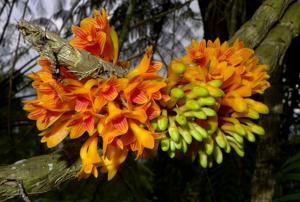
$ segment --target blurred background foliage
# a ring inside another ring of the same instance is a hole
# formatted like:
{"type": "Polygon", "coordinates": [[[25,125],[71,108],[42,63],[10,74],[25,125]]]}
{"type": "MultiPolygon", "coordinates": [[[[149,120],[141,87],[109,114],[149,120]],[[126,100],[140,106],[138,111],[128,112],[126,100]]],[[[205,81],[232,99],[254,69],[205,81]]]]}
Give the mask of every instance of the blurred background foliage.
{"type": "MultiPolygon", "coordinates": [[[[72,35],[70,28],[72,24],[78,24],[81,18],[91,15],[92,9],[104,7],[108,12],[111,24],[115,27],[120,36],[121,60],[131,60],[134,65],[137,59],[141,57],[147,45],[153,45],[156,59],[162,60],[166,67],[170,59],[183,54],[185,46],[193,39],[214,39],[218,37],[223,41],[231,37],[236,30],[251,17],[263,0],[154,0],[150,1],[138,0],[55,0],[51,1],[19,0],[1,0],[0,5],[0,119],[0,165],[6,165],[21,159],[52,152],[41,144],[34,123],[28,120],[22,109],[22,100],[30,98],[34,96],[30,80],[24,75],[36,69],[37,54],[24,41],[16,29],[16,22],[21,19],[31,20],[49,30],[57,32],[64,38],[68,38],[72,35]]],[[[247,144],[246,153],[242,159],[233,154],[225,156],[224,163],[207,170],[199,167],[197,163],[183,157],[178,159],[170,159],[163,153],[158,150],[158,155],[149,159],[136,162],[133,157],[123,165],[119,173],[112,181],[107,182],[105,175],[95,179],[69,181],[58,189],[47,193],[34,196],[31,200],[40,202],[57,201],[170,201],[236,202],[251,200],[251,182],[255,166],[256,152],[256,144],[247,144]]],[[[275,164],[277,184],[274,201],[300,201],[300,101],[300,70],[298,61],[300,49],[300,37],[294,39],[287,53],[283,63],[280,86],[283,97],[282,103],[278,108],[282,109],[279,143],[279,155],[275,164]]]]}

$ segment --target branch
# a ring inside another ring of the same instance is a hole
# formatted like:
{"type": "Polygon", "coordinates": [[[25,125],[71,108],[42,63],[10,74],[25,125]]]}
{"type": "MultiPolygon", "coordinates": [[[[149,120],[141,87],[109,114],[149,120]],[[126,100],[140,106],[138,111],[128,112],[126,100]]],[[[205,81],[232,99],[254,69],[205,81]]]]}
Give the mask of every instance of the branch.
{"type": "Polygon", "coordinates": [[[140,21],[135,24],[128,29],[134,29],[148,23],[149,22],[159,19],[165,16],[182,8],[185,6],[189,5],[192,1],[193,0],[189,0],[185,2],[185,3],[177,5],[171,8],[170,9],[157,14],[157,15],[150,17],[146,19],[140,21]]]}
{"type": "Polygon", "coordinates": [[[268,33],[270,29],[282,16],[287,8],[291,3],[296,0],[265,0],[262,5],[258,8],[250,20],[243,25],[234,35],[230,40],[230,43],[237,39],[241,39],[247,47],[251,48],[255,48],[268,33]]]}
{"type": "Polygon", "coordinates": [[[10,165],[0,167],[0,201],[4,201],[13,198],[17,196],[21,196],[22,191],[26,190],[26,193],[30,195],[34,194],[43,193],[51,190],[67,180],[74,179],[76,174],[79,170],[81,165],[79,161],[68,167],[66,162],[60,159],[61,155],[56,152],[48,155],[44,155],[22,160],[10,165]],[[20,182],[24,185],[24,190],[20,190],[20,182]]]}
{"type": "Polygon", "coordinates": [[[281,84],[282,62],[286,51],[291,43],[292,39],[300,33],[300,0],[298,0],[290,6],[278,24],[268,33],[266,37],[261,43],[256,50],[256,53],[262,62],[269,65],[269,72],[271,76],[271,81],[272,85],[270,89],[267,90],[263,101],[270,107],[270,115],[263,119],[262,123],[267,132],[265,136],[258,141],[256,162],[254,174],[252,179],[251,202],[260,202],[262,201],[271,202],[276,188],[275,166],[275,162],[278,162],[280,151],[279,152],[280,145],[279,136],[280,138],[281,109],[282,101],[281,84]]]}
{"type": "Polygon", "coordinates": [[[127,71],[121,67],[113,64],[102,59],[92,55],[86,51],[74,48],[66,41],[59,37],[57,34],[42,30],[41,28],[35,25],[30,22],[22,20],[18,24],[18,28],[28,42],[30,42],[33,47],[40,55],[45,57],[50,60],[50,61],[54,67],[53,68],[57,65],[62,65],[67,66],[69,70],[77,75],[79,79],[87,77],[94,77],[109,78],[112,74],[116,75],[120,77],[124,77],[127,73],[127,71]]]}
{"type": "MultiPolygon", "coordinates": [[[[20,161],[11,165],[0,167],[0,202],[20,195],[21,190],[19,190],[18,182],[23,182],[25,191],[29,195],[46,192],[58,186],[63,182],[74,178],[80,167],[80,162],[78,161],[70,167],[63,161],[59,160],[60,155],[57,153],[47,155],[39,156],[20,161]]],[[[278,65],[291,41],[300,31],[300,11],[300,0],[297,0],[297,2],[290,6],[279,23],[275,27],[271,29],[270,23],[273,24],[278,21],[284,10],[278,9],[280,15],[275,15],[271,10],[272,16],[266,11],[260,13],[261,19],[268,19],[268,23],[265,27],[263,32],[253,31],[253,36],[243,31],[245,29],[249,30],[254,24],[254,17],[234,35],[239,38],[245,41],[251,47],[257,47],[256,52],[262,61],[270,63],[270,73],[279,70],[278,65]],[[256,39],[248,39],[248,37],[253,37],[256,39]]],[[[72,48],[56,35],[47,32],[43,32],[35,26],[25,21],[25,25],[21,23],[20,29],[24,32],[25,36],[29,34],[30,40],[35,39],[31,35],[37,34],[38,39],[46,40],[46,46],[52,48],[59,55],[58,60],[59,64],[67,64],[72,69],[76,69],[79,63],[86,68],[81,67],[80,71],[85,71],[87,67],[83,63],[87,61],[86,55],[89,55],[96,64],[102,62],[99,59],[83,51],[72,48]],[[65,56],[64,51],[68,50],[70,54],[65,56]]],[[[38,43],[33,41],[33,44],[40,53],[46,53],[41,48],[42,42],[38,43]]],[[[288,1],[270,0],[265,0],[269,3],[274,2],[274,6],[278,2],[286,2],[288,1]]],[[[257,10],[261,10],[266,6],[266,2],[257,10]]],[[[265,181],[265,176],[259,179],[265,181]]],[[[114,67],[109,63],[110,67],[114,67]]],[[[281,5],[287,5],[287,3],[281,5]]]]}

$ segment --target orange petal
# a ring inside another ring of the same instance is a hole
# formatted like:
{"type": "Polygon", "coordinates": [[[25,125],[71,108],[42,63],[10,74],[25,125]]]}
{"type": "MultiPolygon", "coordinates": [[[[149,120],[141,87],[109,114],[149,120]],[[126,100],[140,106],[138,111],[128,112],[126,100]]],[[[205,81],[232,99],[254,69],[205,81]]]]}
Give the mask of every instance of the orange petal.
{"type": "Polygon", "coordinates": [[[125,116],[120,116],[120,117],[113,119],[112,122],[113,126],[118,130],[123,133],[126,133],[128,130],[128,124],[127,120],[125,116]]]}
{"type": "Polygon", "coordinates": [[[125,116],[131,119],[134,119],[142,123],[145,123],[147,119],[147,116],[144,110],[145,109],[139,108],[137,108],[133,110],[126,110],[124,113],[125,116]]]}
{"type": "Polygon", "coordinates": [[[97,33],[97,38],[100,48],[100,53],[101,55],[104,49],[105,45],[107,39],[106,39],[107,37],[105,32],[100,32],[102,31],[98,32],[97,33]]]}
{"type": "Polygon", "coordinates": [[[89,135],[92,135],[94,132],[95,127],[94,126],[94,119],[93,115],[88,115],[83,122],[83,124],[86,130],[88,131],[89,135]]]}
{"type": "Polygon", "coordinates": [[[136,88],[137,89],[134,89],[131,93],[130,100],[131,98],[132,102],[136,103],[137,104],[143,104],[149,101],[149,99],[146,94],[142,91],[136,88]]]}
{"type": "Polygon", "coordinates": [[[151,61],[149,67],[147,71],[149,73],[156,72],[161,69],[162,65],[162,62],[158,61],[151,61]]]}
{"type": "Polygon", "coordinates": [[[150,120],[152,120],[156,118],[161,114],[161,110],[159,106],[157,105],[155,101],[153,101],[150,106],[149,109],[148,107],[146,112],[149,119],[150,120]]]}
{"type": "Polygon", "coordinates": [[[130,121],[129,124],[132,131],[135,136],[136,137],[138,142],[142,145],[147,148],[152,149],[154,148],[154,139],[151,132],[140,127],[132,121],[130,121]]]}
{"type": "Polygon", "coordinates": [[[77,26],[75,26],[73,25],[71,29],[72,29],[72,31],[74,34],[82,39],[84,39],[88,36],[85,30],[77,26]]]}
{"type": "Polygon", "coordinates": [[[107,104],[107,100],[106,100],[101,96],[97,96],[95,99],[94,103],[94,107],[96,112],[100,112],[103,107],[107,104]]]}
{"type": "Polygon", "coordinates": [[[84,32],[91,33],[93,28],[95,28],[96,24],[96,22],[94,18],[89,17],[87,18],[83,18],[85,19],[81,20],[80,24],[80,28],[84,30],[86,31],[84,32]]]}
{"type": "Polygon", "coordinates": [[[89,100],[85,98],[80,96],[81,97],[77,97],[75,107],[75,111],[79,112],[81,111],[85,111],[90,103],[90,102],[89,100]]]}
{"type": "Polygon", "coordinates": [[[47,146],[50,148],[57,146],[69,133],[70,129],[64,126],[57,130],[54,131],[50,130],[51,131],[47,134],[42,137],[41,142],[47,142],[47,146]]]}
{"type": "Polygon", "coordinates": [[[145,73],[146,73],[149,67],[151,58],[152,57],[153,49],[152,47],[148,47],[146,51],[143,58],[137,67],[128,73],[127,77],[130,79],[131,79],[140,74],[145,73]]]}
{"type": "Polygon", "coordinates": [[[129,132],[125,134],[120,137],[120,140],[124,143],[122,144],[126,146],[131,144],[136,141],[136,137],[131,133],[133,132],[129,132]]]}
{"type": "Polygon", "coordinates": [[[77,138],[83,135],[86,130],[83,125],[84,124],[79,124],[75,125],[71,127],[70,138],[73,139],[77,138]]]}
{"type": "Polygon", "coordinates": [[[100,163],[101,161],[101,159],[99,155],[97,146],[98,144],[98,139],[97,135],[91,137],[92,139],[91,144],[89,146],[88,150],[87,155],[91,162],[96,163],[100,163]]]}
{"type": "Polygon", "coordinates": [[[108,105],[108,114],[109,114],[106,119],[105,121],[105,125],[106,124],[110,122],[114,119],[118,118],[122,116],[122,110],[118,108],[118,106],[113,102],[109,102],[108,105]]]}
{"type": "Polygon", "coordinates": [[[45,114],[45,117],[41,116],[42,117],[38,118],[36,123],[38,131],[39,130],[43,130],[47,128],[56,122],[63,114],[64,113],[48,112],[46,116],[45,114]]]}
{"type": "Polygon", "coordinates": [[[113,58],[113,64],[116,64],[118,60],[119,50],[119,46],[118,37],[117,33],[113,27],[111,29],[110,36],[113,46],[114,51],[113,58]]]}

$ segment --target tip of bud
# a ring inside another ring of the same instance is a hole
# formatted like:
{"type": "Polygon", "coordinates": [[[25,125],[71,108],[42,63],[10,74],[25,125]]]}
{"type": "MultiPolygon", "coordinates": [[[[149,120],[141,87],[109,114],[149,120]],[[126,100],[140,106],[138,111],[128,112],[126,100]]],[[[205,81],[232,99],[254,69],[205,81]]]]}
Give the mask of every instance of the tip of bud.
{"type": "Polygon", "coordinates": [[[186,69],[186,67],[183,63],[179,62],[174,62],[171,66],[171,67],[174,72],[174,73],[179,74],[184,73],[186,69]]]}

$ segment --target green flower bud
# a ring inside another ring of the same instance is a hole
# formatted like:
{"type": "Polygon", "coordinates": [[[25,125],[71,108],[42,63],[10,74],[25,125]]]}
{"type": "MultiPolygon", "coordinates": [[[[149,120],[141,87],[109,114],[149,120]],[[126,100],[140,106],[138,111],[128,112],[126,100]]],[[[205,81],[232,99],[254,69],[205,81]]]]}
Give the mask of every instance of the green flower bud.
{"type": "Polygon", "coordinates": [[[171,138],[170,140],[170,151],[175,151],[176,149],[175,143],[171,138]]]}
{"type": "Polygon", "coordinates": [[[175,148],[179,150],[182,148],[182,142],[180,141],[176,142],[174,142],[175,144],[175,148]]]}
{"type": "Polygon", "coordinates": [[[169,127],[168,130],[170,136],[173,141],[178,142],[180,140],[180,136],[177,128],[176,126],[174,127],[169,127]]]}
{"type": "Polygon", "coordinates": [[[207,89],[203,87],[199,86],[194,86],[196,87],[193,87],[191,91],[187,94],[187,98],[192,99],[200,97],[205,97],[209,95],[209,93],[207,89]]]}
{"type": "Polygon", "coordinates": [[[180,114],[177,114],[175,118],[178,123],[179,124],[183,126],[187,124],[187,120],[185,116],[180,114]]]}
{"type": "Polygon", "coordinates": [[[161,132],[162,131],[166,130],[168,126],[168,121],[167,112],[165,109],[162,111],[162,115],[158,118],[157,122],[158,124],[158,128],[161,132]]]}
{"type": "Polygon", "coordinates": [[[200,165],[204,168],[207,168],[208,162],[207,155],[204,151],[200,150],[198,152],[199,157],[199,161],[200,165]]]}
{"type": "Polygon", "coordinates": [[[162,140],[161,141],[160,143],[162,151],[168,151],[170,146],[170,142],[169,139],[166,138],[162,140]]]}
{"type": "Polygon", "coordinates": [[[222,148],[225,148],[227,143],[227,142],[222,131],[219,129],[218,129],[216,133],[215,140],[218,146],[222,148]]]}
{"type": "Polygon", "coordinates": [[[215,116],[216,114],[216,113],[213,109],[205,107],[202,107],[202,111],[208,116],[215,116]]]}
{"type": "Polygon", "coordinates": [[[176,154],[175,151],[169,151],[168,154],[170,158],[174,158],[176,154]]]}
{"type": "Polygon", "coordinates": [[[239,144],[243,144],[244,141],[242,136],[241,136],[237,133],[229,131],[226,131],[228,135],[229,135],[235,139],[237,143],[238,142],[239,144]]]}
{"type": "Polygon", "coordinates": [[[181,150],[183,153],[186,153],[188,149],[188,148],[187,144],[183,138],[181,140],[182,145],[181,150]]]}
{"type": "Polygon", "coordinates": [[[222,86],[223,82],[220,80],[211,80],[213,81],[209,81],[207,84],[214,87],[218,88],[222,86]]]}
{"type": "Polygon", "coordinates": [[[231,146],[240,157],[244,157],[245,152],[244,151],[242,147],[237,145],[235,142],[229,141],[230,146],[231,146]]]}
{"type": "Polygon", "coordinates": [[[191,144],[192,142],[192,137],[190,133],[186,128],[178,127],[178,130],[180,134],[183,138],[187,144],[191,144]]]}
{"type": "Polygon", "coordinates": [[[221,97],[225,95],[225,94],[221,89],[208,85],[206,85],[207,90],[209,91],[209,95],[213,96],[214,97],[221,97]]]}
{"type": "Polygon", "coordinates": [[[186,69],[186,67],[183,63],[179,62],[174,62],[171,67],[174,73],[179,74],[184,73],[186,69]]]}
{"type": "Polygon", "coordinates": [[[231,148],[229,144],[230,143],[227,143],[224,150],[226,153],[230,153],[231,152],[231,148]]]}
{"type": "Polygon", "coordinates": [[[235,125],[234,123],[234,128],[236,132],[240,135],[245,136],[246,134],[246,132],[244,128],[241,124],[237,123],[235,125]]]}
{"type": "Polygon", "coordinates": [[[246,136],[246,139],[250,142],[255,142],[255,135],[251,132],[247,130],[246,133],[245,138],[246,136]]]}
{"type": "Polygon", "coordinates": [[[251,131],[252,132],[258,135],[264,135],[265,133],[265,132],[264,128],[256,124],[249,120],[243,120],[243,122],[247,124],[249,127],[251,131]]]}
{"type": "Polygon", "coordinates": [[[213,97],[202,97],[197,100],[197,101],[200,105],[201,106],[211,106],[215,104],[216,102],[215,98],[213,97]]]}
{"type": "Polygon", "coordinates": [[[209,137],[209,138],[206,139],[205,142],[204,146],[206,154],[209,155],[211,155],[213,152],[214,147],[214,143],[213,139],[209,137]]]}
{"type": "Polygon", "coordinates": [[[209,119],[208,120],[208,124],[207,131],[209,135],[213,134],[218,128],[218,122],[213,118],[209,119]]]}
{"type": "Polygon", "coordinates": [[[202,135],[189,124],[189,127],[190,133],[194,139],[200,142],[202,141],[202,135]]]}
{"type": "Polygon", "coordinates": [[[185,104],[186,105],[184,105],[179,108],[180,110],[180,111],[184,112],[185,111],[192,110],[194,111],[200,109],[200,106],[196,100],[187,100],[185,104]]]}
{"type": "Polygon", "coordinates": [[[208,136],[208,134],[206,130],[196,123],[192,122],[189,122],[189,127],[195,130],[200,134],[201,134],[202,138],[207,138],[208,136]]]}
{"type": "Polygon", "coordinates": [[[185,95],[183,90],[180,88],[177,87],[172,89],[170,94],[172,98],[173,97],[177,99],[181,99],[180,98],[184,97],[184,95],[185,95]]]}
{"type": "Polygon", "coordinates": [[[216,146],[214,149],[214,150],[213,154],[215,159],[218,164],[221,164],[223,160],[223,156],[222,152],[220,148],[216,146]]]}
{"type": "Polygon", "coordinates": [[[249,118],[254,119],[259,119],[260,117],[259,113],[256,111],[250,108],[248,108],[248,114],[247,114],[249,118]]]}
{"type": "Polygon", "coordinates": [[[265,133],[265,132],[264,128],[258,125],[254,124],[251,126],[250,127],[251,131],[256,134],[259,135],[264,135],[265,133]]]}
{"type": "Polygon", "coordinates": [[[195,117],[199,119],[207,119],[207,116],[205,112],[201,110],[199,111],[194,111],[194,117],[195,117]]]}
{"type": "Polygon", "coordinates": [[[152,128],[155,130],[159,129],[158,128],[158,125],[157,120],[152,120],[151,123],[152,128]]]}

